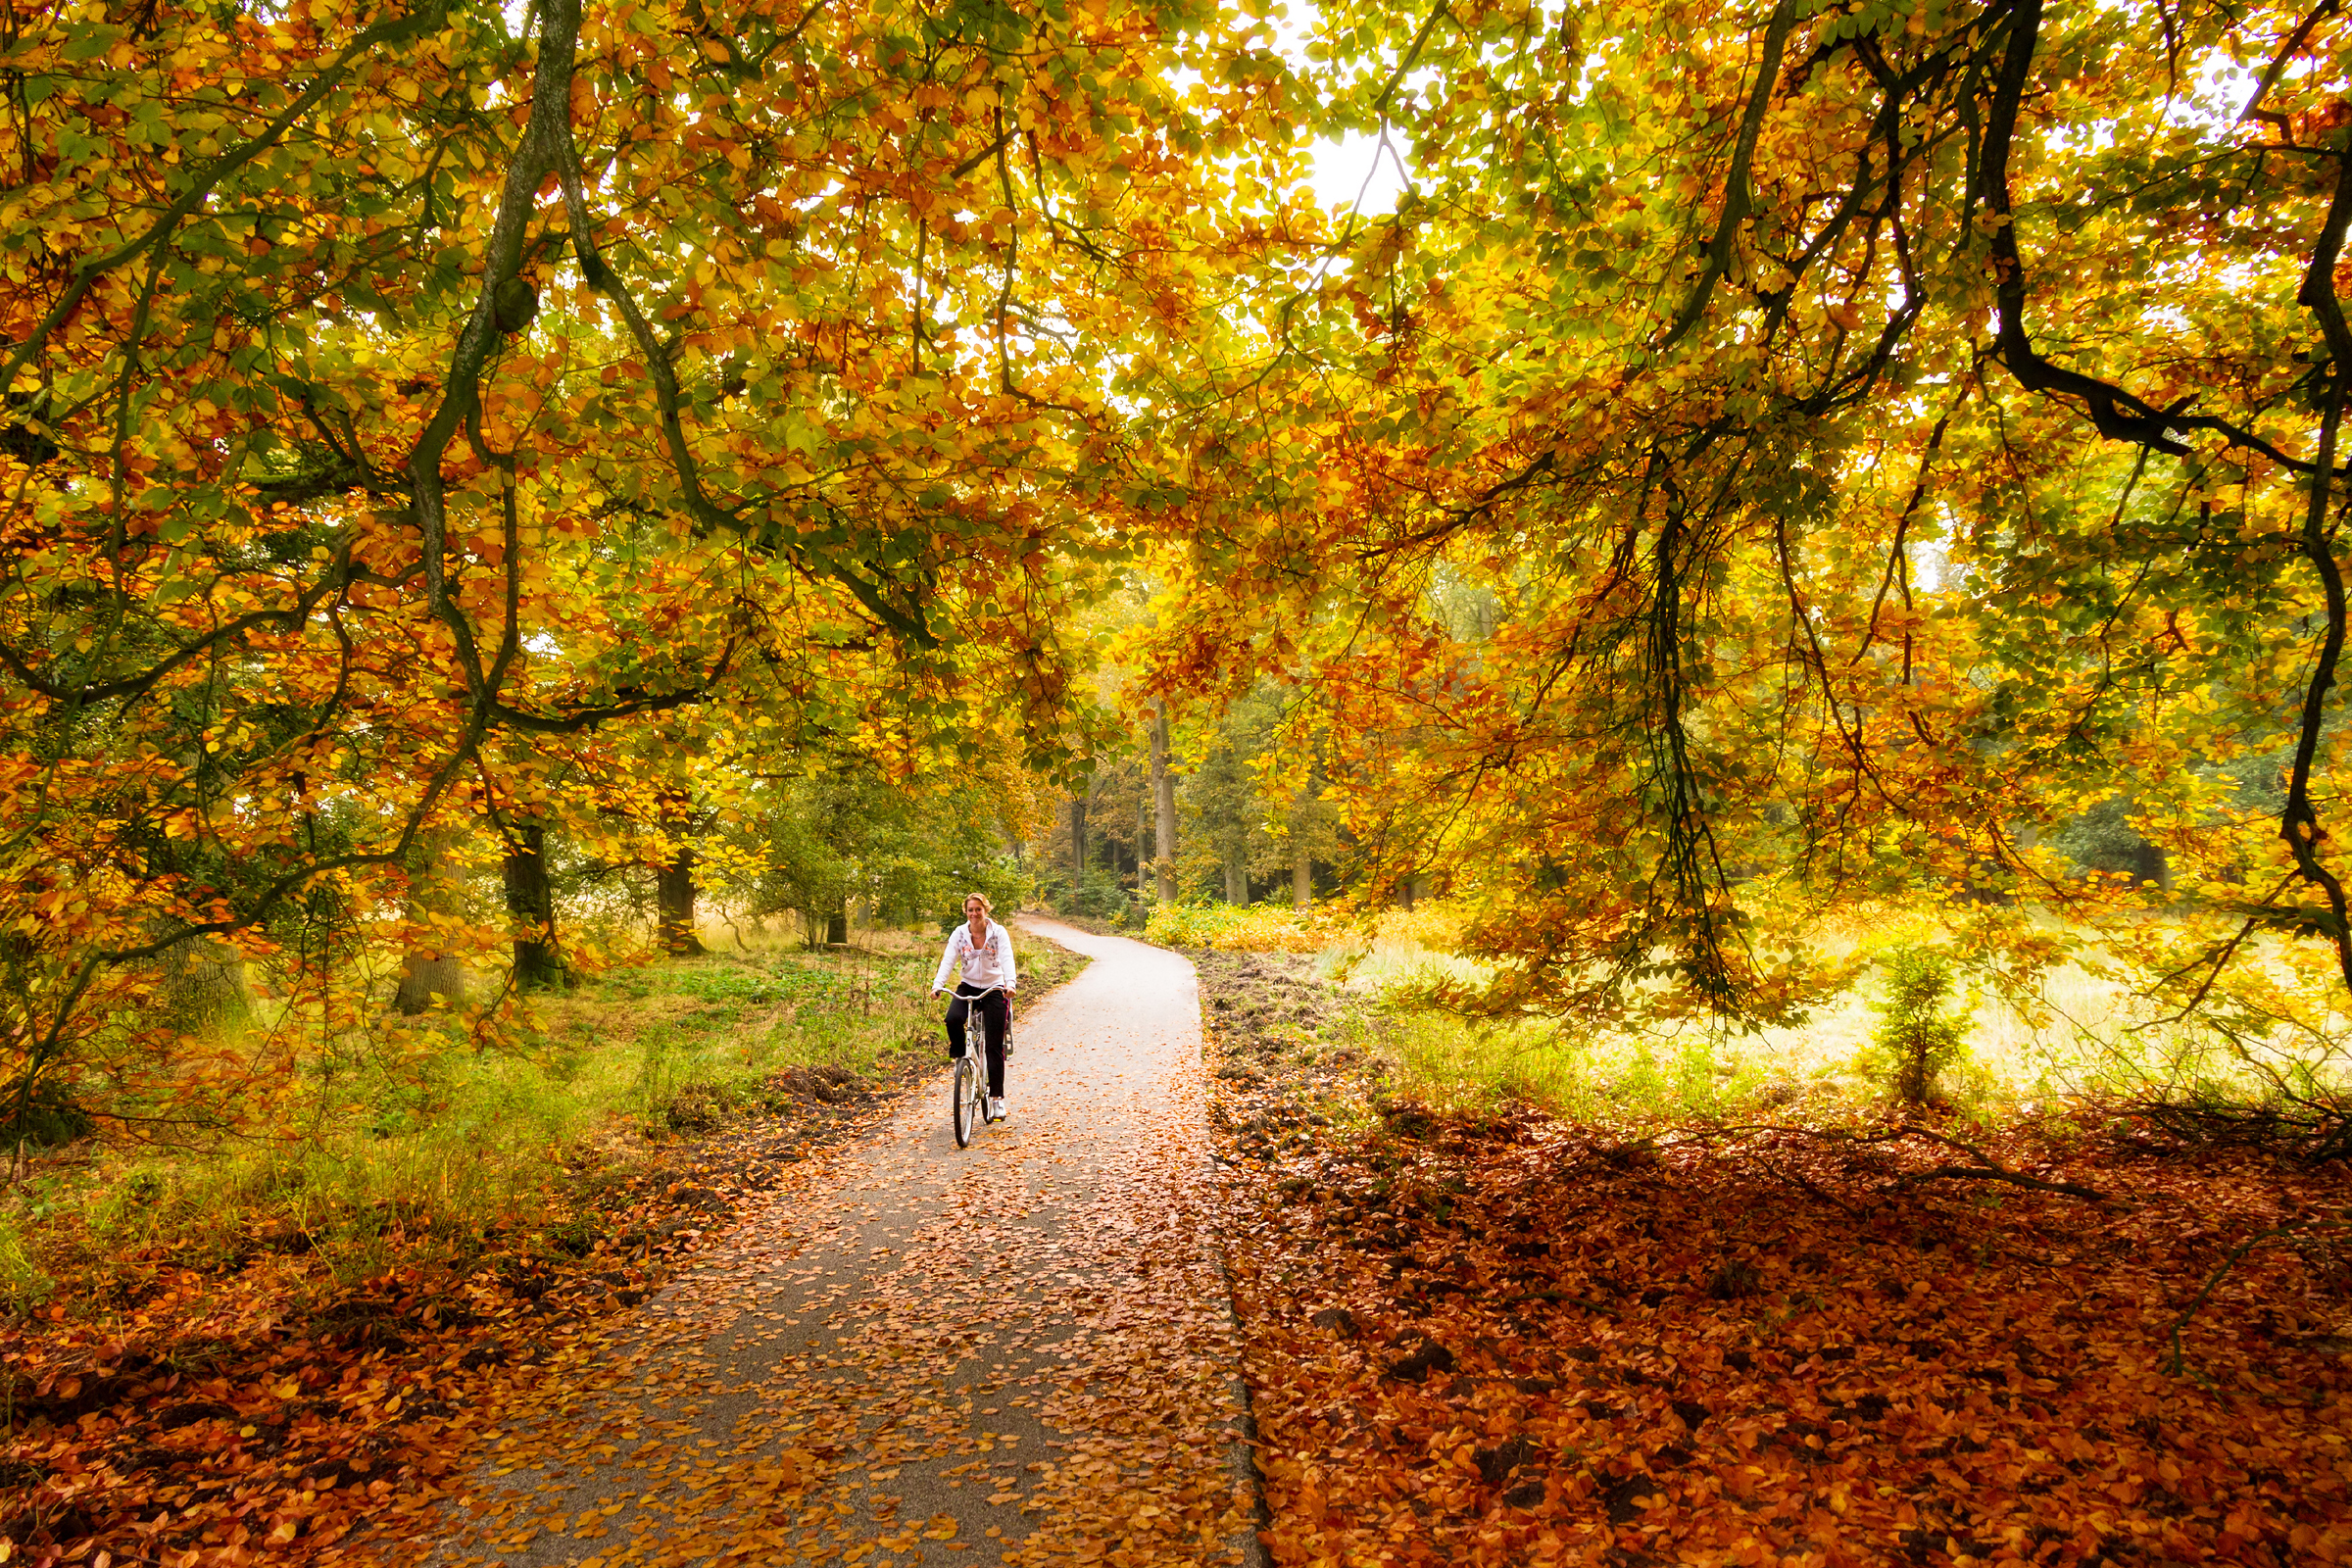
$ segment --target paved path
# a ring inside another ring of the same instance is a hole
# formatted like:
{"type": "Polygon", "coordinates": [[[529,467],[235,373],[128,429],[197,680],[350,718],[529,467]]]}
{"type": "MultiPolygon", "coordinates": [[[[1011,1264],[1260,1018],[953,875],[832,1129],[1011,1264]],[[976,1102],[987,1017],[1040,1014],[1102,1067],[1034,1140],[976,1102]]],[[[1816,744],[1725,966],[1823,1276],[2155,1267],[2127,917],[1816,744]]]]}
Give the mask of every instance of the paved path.
{"type": "Polygon", "coordinates": [[[511,1409],[469,1520],[431,1558],[524,1565],[745,1562],[1234,1564],[1252,1554],[1253,1498],[1243,1477],[1236,1348],[1222,1276],[1206,1237],[1214,1193],[1205,1142],[1197,991],[1190,963],[1158,949],[1030,918],[1028,927],[1095,959],[1078,980],[1017,1013],[1007,1088],[1012,1117],[955,1148],[944,1072],[865,1144],[811,1167],[810,1178],[748,1205],[735,1232],[625,1325],[593,1369],[553,1373],[528,1410],[511,1409]]]}

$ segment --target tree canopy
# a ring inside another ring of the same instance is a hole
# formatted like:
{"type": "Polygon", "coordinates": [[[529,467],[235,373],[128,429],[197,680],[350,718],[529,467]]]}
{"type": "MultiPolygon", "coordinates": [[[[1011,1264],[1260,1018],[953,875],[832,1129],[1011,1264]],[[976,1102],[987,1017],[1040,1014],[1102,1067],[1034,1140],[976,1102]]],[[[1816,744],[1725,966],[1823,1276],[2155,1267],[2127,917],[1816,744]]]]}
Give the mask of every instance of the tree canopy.
{"type": "Polygon", "coordinates": [[[1187,258],[1228,242],[1231,171],[1279,106],[1279,84],[1204,7],[598,6],[98,5],[10,11],[0,45],[6,83],[6,573],[1,602],[10,1039],[25,1084],[139,1003],[160,956],[200,937],[260,949],[291,906],[394,911],[437,825],[474,823],[514,854],[526,823],[609,838],[662,821],[663,797],[747,768],[849,753],[907,778],[984,730],[1048,767],[1076,745],[1060,618],[1159,479],[1105,395],[1115,359],[1178,334],[1195,312],[1187,258]]]}
{"type": "MultiPolygon", "coordinates": [[[[270,955],[329,1031],[381,1004],[381,955],[507,934],[431,887],[533,856],[550,827],[611,859],[675,865],[690,824],[751,814],[786,781],[854,777],[921,793],[985,756],[1067,779],[1117,727],[1090,695],[1084,607],[1132,569],[1156,591],[1125,690],[1195,724],[1272,681],[1288,738],[1236,800],[1330,803],[1358,896],[1433,881],[1463,896],[1498,979],[1463,1004],[1605,1022],[1787,1018],[1843,979],[1805,936],[1823,910],[1940,898],[1995,970],[2025,971],[2056,950],[2027,906],[2128,917],[2152,879],[2081,875],[2058,841],[2089,810],[2129,820],[2184,918],[2109,927],[2164,995],[2202,1004],[2264,927],[2324,939],[2311,986],[2231,996],[2301,1017],[2352,980],[2335,808],[2339,429],[2352,336],[2338,300],[2352,118],[2331,8],[1953,3],[1326,5],[1302,17],[1204,0],[830,5],[792,0],[92,3],[1,19],[0,898],[3,1030],[19,1094],[75,1059],[188,1071],[151,999],[195,941],[270,955]],[[1320,210],[1302,180],[1315,136],[1377,135],[1411,173],[1393,213],[1320,210]]],[[[1215,864],[1272,862],[1242,826],[1215,864]]]]}
{"type": "Polygon", "coordinates": [[[2346,106],[2329,11],[1916,4],[1323,9],[1317,53],[1330,122],[1375,131],[1401,152],[1413,180],[1391,215],[1338,214],[1298,254],[1295,288],[1223,336],[1187,398],[1193,441],[1219,456],[1193,527],[1163,544],[1177,615],[1155,653],[1171,683],[1230,684],[1237,647],[1312,697],[1298,718],[1331,739],[1370,888],[1442,869],[1481,910],[1472,939],[1507,966],[1480,1004],[1593,1019],[1783,1018],[1844,978],[1803,937],[1822,911],[1923,897],[1954,901],[1984,957],[2033,965],[2052,950],[2020,902],[2095,919],[2133,902],[2132,879],[2077,877],[2048,839],[2084,808],[2123,799],[2198,910],[2171,955],[2140,954],[2189,1001],[2261,926],[2336,939],[2329,996],[2352,971],[2330,805],[2339,761],[2333,692],[2345,619],[2336,532],[2346,106]]]}

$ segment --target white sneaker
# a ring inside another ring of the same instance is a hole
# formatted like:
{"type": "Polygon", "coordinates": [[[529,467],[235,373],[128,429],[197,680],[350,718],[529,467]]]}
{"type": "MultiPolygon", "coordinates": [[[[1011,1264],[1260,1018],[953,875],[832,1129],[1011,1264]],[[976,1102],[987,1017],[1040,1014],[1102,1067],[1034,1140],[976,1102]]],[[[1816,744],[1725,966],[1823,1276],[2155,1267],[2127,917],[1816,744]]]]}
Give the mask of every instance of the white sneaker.
{"type": "Polygon", "coordinates": [[[987,1100],[987,1118],[992,1122],[1003,1119],[1005,1114],[1004,1098],[992,1096],[987,1100]]]}

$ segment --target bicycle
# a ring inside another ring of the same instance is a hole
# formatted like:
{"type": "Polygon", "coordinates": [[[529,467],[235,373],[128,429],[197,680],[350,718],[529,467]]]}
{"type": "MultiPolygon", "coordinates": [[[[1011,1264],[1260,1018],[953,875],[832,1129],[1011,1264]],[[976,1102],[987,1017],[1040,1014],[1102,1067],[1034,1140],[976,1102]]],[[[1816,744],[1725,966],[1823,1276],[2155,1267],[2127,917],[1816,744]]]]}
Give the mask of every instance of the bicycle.
{"type": "MultiPolygon", "coordinates": [[[[957,1148],[967,1148],[978,1126],[986,1121],[987,1078],[985,1059],[986,1023],[977,1004],[1004,988],[992,987],[966,999],[964,1049],[956,1058],[952,1087],[952,1119],[957,1148]]],[[[1012,1055],[1009,1004],[1006,1010],[1005,1057],[1012,1055]]]]}

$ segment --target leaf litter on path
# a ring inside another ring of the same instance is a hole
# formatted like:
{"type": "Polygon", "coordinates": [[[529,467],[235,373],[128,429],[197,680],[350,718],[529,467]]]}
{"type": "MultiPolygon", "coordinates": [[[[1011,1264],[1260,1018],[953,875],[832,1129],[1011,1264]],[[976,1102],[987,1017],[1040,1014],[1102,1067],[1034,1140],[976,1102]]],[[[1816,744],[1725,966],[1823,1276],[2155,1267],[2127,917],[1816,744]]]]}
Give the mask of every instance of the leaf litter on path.
{"type": "Polygon", "coordinates": [[[753,1194],[808,1180],[808,1157],[861,1134],[877,1107],[859,1097],[658,1154],[638,1175],[600,1190],[605,1208],[592,1227],[512,1228],[457,1239],[393,1233],[398,1262],[355,1286],[336,1286],[301,1236],[256,1236],[247,1254],[208,1267],[152,1256],[116,1259],[78,1295],[0,1334],[10,1428],[0,1458],[0,1559],[43,1562],[154,1561],[175,1568],[309,1557],[356,1533],[395,1526],[438,1497],[479,1437],[481,1411],[567,1367],[611,1333],[610,1315],[635,1305],[753,1194]]]}
{"type": "MultiPolygon", "coordinates": [[[[748,1204],[735,1231],[647,1307],[530,1380],[511,1380],[476,1415],[489,1464],[461,1490],[465,1503],[403,1537],[449,1564],[793,1562],[1212,1563],[1238,1560],[1251,1499],[1235,1475],[1237,1344],[1214,1250],[1214,1202],[1189,967],[1140,946],[1055,932],[1098,963],[1018,1026],[1010,1087],[1015,1115],[958,1152],[948,1133],[944,1093],[911,1103],[872,1144],[748,1204]]],[[[414,1546],[360,1552],[375,1563],[407,1560],[414,1546]]]]}

